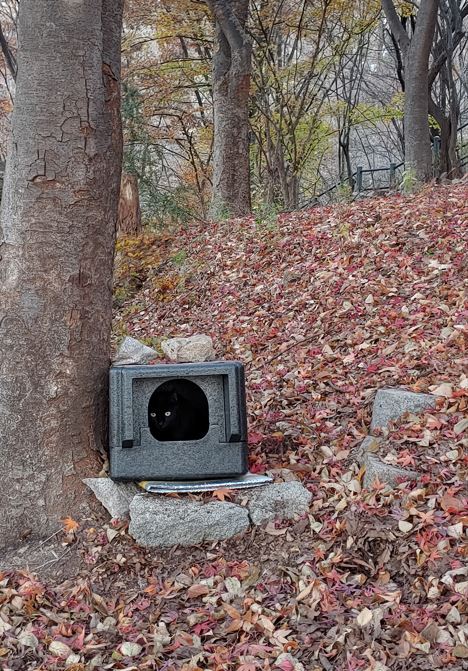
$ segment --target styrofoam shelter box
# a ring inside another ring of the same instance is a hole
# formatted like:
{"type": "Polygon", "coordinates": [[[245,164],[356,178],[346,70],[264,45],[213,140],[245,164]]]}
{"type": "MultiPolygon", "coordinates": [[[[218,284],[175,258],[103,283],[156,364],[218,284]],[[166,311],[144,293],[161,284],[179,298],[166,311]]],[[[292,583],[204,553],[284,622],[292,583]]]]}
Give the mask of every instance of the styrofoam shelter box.
{"type": "Polygon", "coordinates": [[[118,366],[110,368],[110,476],[115,480],[191,480],[245,475],[248,469],[245,385],[243,364],[233,361],[205,362],[207,363],[118,366]]]}

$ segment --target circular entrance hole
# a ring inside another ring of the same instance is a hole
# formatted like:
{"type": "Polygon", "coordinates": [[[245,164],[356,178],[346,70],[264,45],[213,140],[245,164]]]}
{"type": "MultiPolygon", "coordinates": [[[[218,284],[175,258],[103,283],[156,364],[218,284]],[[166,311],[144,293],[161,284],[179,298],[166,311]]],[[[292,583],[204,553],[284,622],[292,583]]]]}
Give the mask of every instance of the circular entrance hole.
{"type": "Polygon", "coordinates": [[[175,379],[164,382],[153,393],[148,404],[148,424],[151,434],[159,441],[186,441],[199,440],[207,434],[209,427],[209,407],[207,398],[203,390],[192,381],[183,379],[175,379]]]}

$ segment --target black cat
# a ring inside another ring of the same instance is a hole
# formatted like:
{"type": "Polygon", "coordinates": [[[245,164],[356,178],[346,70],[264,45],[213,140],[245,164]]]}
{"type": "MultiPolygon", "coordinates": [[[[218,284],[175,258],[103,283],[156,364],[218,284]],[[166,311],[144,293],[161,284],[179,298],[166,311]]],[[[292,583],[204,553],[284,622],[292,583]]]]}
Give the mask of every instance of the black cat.
{"type": "Polygon", "coordinates": [[[148,420],[151,433],[158,441],[172,441],[197,440],[203,437],[208,432],[208,416],[197,408],[196,400],[188,398],[173,387],[166,387],[157,391],[152,398],[148,410],[148,420]]]}

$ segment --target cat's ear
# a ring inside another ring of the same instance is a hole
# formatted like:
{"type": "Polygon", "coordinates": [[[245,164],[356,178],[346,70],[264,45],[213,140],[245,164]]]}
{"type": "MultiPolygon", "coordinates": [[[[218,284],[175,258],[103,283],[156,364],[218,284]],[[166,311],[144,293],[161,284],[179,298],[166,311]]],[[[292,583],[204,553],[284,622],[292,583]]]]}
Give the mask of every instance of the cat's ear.
{"type": "Polygon", "coordinates": [[[173,391],[171,395],[171,400],[175,403],[177,403],[179,399],[178,398],[178,393],[175,391],[173,391]]]}

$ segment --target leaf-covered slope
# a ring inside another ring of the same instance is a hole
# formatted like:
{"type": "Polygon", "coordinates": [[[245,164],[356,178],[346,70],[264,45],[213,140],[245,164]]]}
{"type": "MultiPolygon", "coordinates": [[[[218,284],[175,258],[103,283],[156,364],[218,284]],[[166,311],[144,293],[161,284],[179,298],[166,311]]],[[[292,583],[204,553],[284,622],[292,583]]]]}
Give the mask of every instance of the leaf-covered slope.
{"type": "Polygon", "coordinates": [[[467,664],[467,431],[468,390],[466,345],[468,309],[463,292],[467,282],[467,184],[432,188],[414,197],[378,199],[280,217],[277,225],[246,220],[190,229],[175,236],[152,236],[119,243],[116,330],[155,341],[162,337],[202,332],[213,335],[220,356],[241,358],[247,365],[252,469],[271,469],[279,480],[292,470],[314,494],[309,514],[295,522],[273,523],[233,540],[199,548],[151,551],[137,547],[127,534],[127,525],[65,521],[63,563],[78,548],[83,558],[80,577],[59,585],[45,584],[25,573],[0,573],[0,667],[14,670],[156,669],[166,671],[461,671],[467,664]],[[403,483],[392,490],[362,488],[362,473],[351,456],[369,427],[369,406],[377,387],[399,385],[440,394],[439,407],[392,428],[382,455],[388,462],[419,469],[420,481],[403,483]]]}
{"type": "Polygon", "coordinates": [[[136,337],[159,338],[203,332],[213,336],[220,357],[237,358],[246,363],[252,442],[262,442],[261,460],[269,463],[268,448],[275,444],[315,449],[324,442],[336,453],[349,449],[368,423],[367,402],[377,387],[402,386],[422,392],[445,381],[457,386],[466,368],[468,245],[468,184],[449,187],[434,187],[412,197],[395,196],[280,216],[276,224],[248,219],[188,228],[166,244],[162,259],[159,238],[143,240],[145,258],[158,257],[155,269],[131,304],[122,310],[116,324],[136,337]]]}

